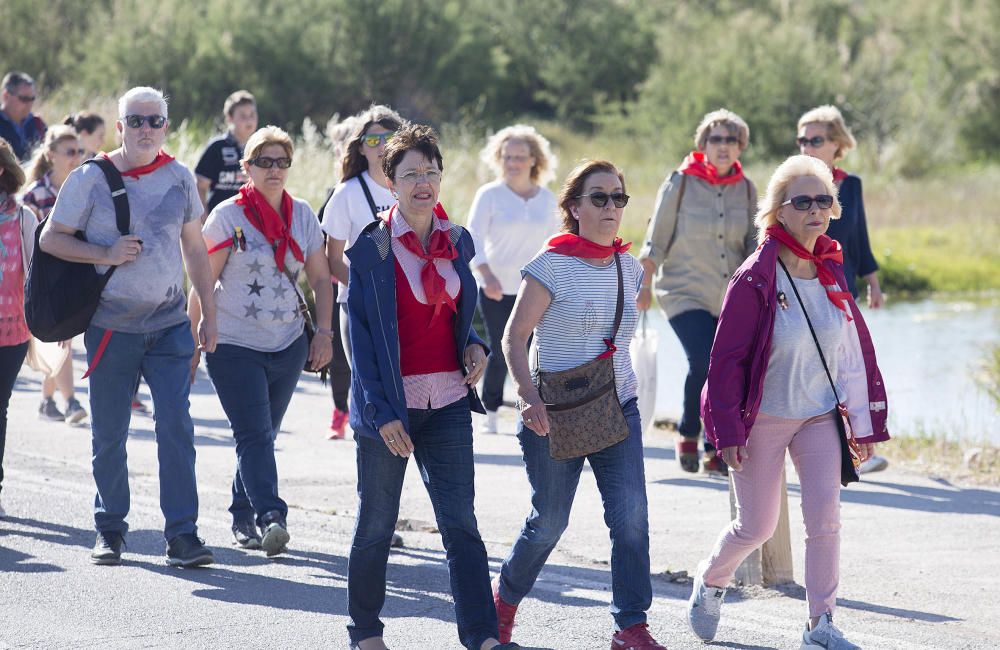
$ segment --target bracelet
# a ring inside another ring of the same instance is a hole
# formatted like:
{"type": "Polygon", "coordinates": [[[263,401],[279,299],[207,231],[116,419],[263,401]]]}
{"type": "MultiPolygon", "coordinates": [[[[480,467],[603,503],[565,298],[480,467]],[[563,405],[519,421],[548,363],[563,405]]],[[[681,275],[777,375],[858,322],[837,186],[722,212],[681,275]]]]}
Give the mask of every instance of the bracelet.
{"type": "Polygon", "coordinates": [[[331,329],[317,327],[315,331],[318,335],[319,334],[327,336],[332,339],[336,336],[335,332],[331,329]]]}

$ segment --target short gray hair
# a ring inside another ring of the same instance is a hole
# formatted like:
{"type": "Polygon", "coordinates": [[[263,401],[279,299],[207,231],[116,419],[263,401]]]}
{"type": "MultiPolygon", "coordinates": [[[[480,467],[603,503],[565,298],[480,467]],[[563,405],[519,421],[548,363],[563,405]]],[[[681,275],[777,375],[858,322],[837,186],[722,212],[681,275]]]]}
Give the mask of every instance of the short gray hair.
{"type": "Polygon", "coordinates": [[[155,102],[159,103],[162,116],[168,117],[167,99],[161,91],[151,87],[143,87],[142,86],[132,88],[120,97],[118,105],[119,119],[123,118],[126,116],[129,105],[136,102],[144,103],[151,102],[155,102]]]}

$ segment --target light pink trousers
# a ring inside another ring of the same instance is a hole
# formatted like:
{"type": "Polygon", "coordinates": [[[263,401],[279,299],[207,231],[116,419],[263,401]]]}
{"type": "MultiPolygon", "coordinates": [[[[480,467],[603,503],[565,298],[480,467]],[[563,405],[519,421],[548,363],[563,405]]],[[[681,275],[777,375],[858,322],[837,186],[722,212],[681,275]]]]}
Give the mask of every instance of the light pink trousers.
{"type": "Polygon", "coordinates": [[[759,413],[751,432],[741,472],[733,472],[737,510],[736,519],[720,534],[703,575],[704,584],[725,587],[733,578],[736,570],[748,555],[772,536],[779,518],[781,475],[787,448],[794,463],[801,484],[801,506],[805,527],[805,584],[809,616],[816,617],[834,610],[839,579],[840,511],[840,450],[837,429],[832,412],[804,420],[785,419],[759,413]]]}

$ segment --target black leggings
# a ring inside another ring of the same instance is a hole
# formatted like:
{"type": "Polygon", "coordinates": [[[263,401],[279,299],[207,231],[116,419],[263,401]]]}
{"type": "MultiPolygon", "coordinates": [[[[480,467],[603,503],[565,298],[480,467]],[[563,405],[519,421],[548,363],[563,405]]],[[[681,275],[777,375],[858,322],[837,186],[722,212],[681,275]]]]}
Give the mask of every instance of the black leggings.
{"type": "Polygon", "coordinates": [[[341,333],[340,320],[340,310],[342,306],[346,310],[346,303],[342,304],[336,301],[339,285],[334,282],[333,289],[334,297],[331,328],[334,332],[333,345],[333,355],[330,368],[330,384],[334,407],[341,411],[347,412],[349,408],[348,400],[351,380],[351,370],[345,353],[344,344],[341,333]]]}
{"type": "Polygon", "coordinates": [[[3,473],[3,461],[6,437],[8,404],[19,372],[23,363],[28,347],[28,341],[18,345],[0,347],[0,489],[2,489],[3,473]]]}

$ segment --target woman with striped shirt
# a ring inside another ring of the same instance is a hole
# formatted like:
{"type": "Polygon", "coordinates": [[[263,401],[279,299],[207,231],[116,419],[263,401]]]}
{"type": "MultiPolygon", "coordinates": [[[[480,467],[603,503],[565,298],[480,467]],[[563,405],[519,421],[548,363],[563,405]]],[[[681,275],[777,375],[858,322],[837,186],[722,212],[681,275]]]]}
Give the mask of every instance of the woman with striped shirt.
{"type": "Polygon", "coordinates": [[[647,630],[646,613],[651,603],[648,525],[641,428],[635,378],[628,347],[637,323],[636,297],[644,274],[640,263],[629,255],[618,234],[624,208],[628,201],[623,175],[609,161],[583,161],[568,177],[558,198],[563,233],[550,239],[541,253],[525,266],[516,302],[503,339],[504,354],[522,404],[519,438],[532,491],[531,511],[493,586],[502,642],[510,640],[517,605],[526,596],[565,529],[585,459],[590,463],[602,496],[611,537],[612,613],[616,625],[612,646],[640,650],[662,650],[647,630]],[[582,365],[610,350],[613,356],[616,392],[628,425],[629,437],[598,452],[567,460],[554,460],[549,454],[549,423],[545,405],[532,378],[538,371],[562,371],[582,365]],[[615,257],[620,257],[624,308],[613,344],[607,337],[614,326],[620,283],[615,257]],[[532,333],[531,365],[525,348],[532,333]]]}

